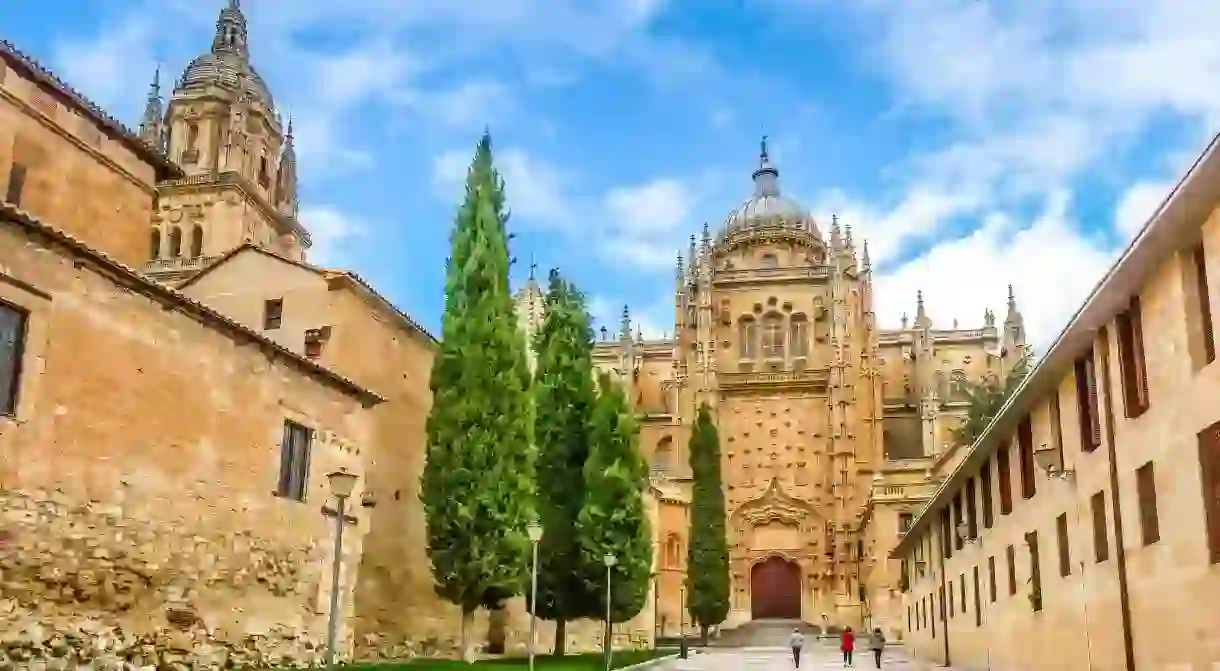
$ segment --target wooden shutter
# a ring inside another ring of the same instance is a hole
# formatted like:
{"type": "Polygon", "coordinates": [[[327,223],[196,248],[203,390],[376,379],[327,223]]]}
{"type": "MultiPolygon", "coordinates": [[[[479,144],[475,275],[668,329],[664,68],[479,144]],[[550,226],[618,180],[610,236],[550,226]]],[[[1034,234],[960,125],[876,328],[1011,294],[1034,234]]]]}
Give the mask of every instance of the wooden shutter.
{"type": "Polygon", "coordinates": [[[1159,540],[1159,515],[1157,507],[1157,496],[1155,484],[1155,471],[1151,461],[1137,469],[1136,474],[1137,492],[1142,540],[1144,545],[1149,545],[1159,540]]]}
{"type": "Polygon", "coordinates": [[[1220,422],[1217,422],[1198,434],[1199,456],[1201,471],[1202,491],[1206,528],[1206,535],[1211,563],[1220,563],[1220,422]]]}
{"type": "Polygon", "coordinates": [[[1010,446],[1008,441],[1002,441],[998,447],[997,456],[997,466],[999,478],[1000,499],[1001,515],[1009,515],[1012,511],[1011,471],[1009,450],[1010,446]]]}
{"type": "Polygon", "coordinates": [[[1148,409],[1148,394],[1142,330],[1142,322],[1139,298],[1136,296],[1131,299],[1128,309],[1118,315],[1116,319],[1121,377],[1123,389],[1124,410],[1126,417],[1133,418],[1141,415],[1148,409]]]}
{"type": "Polygon", "coordinates": [[[1058,545],[1058,554],[1060,575],[1065,577],[1071,574],[1070,544],[1067,513],[1059,515],[1056,520],[1056,529],[1058,545]]]}
{"type": "Polygon", "coordinates": [[[1035,468],[1033,449],[1032,423],[1028,414],[1018,426],[1018,445],[1022,495],[1023,499],[1031,499],[1036,493],[1035,468]]]}
{"type": "Polygon", "coordinates": [[[970,538],[978,538],[977,504],[976,503],[977,494],[976,479],[972,477],[968,480],[965,493],[968,530],[968,534],[970,538]]]}
{"type": "Polygon", "coordinates": [[[1192,254],[1197,284],[1198,310],[1201,320],[1204,353],[1206,363],[1212,363],[1216,357],[1216,352],[1214,332],[1210,302],[1205,250],[1202,241],[1195,246],[1192,254]]]}
{"type": "Polygon", "coordinates": [[[1094,353],[1091,349],[1087,354],[1077,361],[1075,365],[1075,375],[1078,413],[1080,420],[1082,450],[1091,451],[1101,445],[1101,432],[1098,409],[1097,374],[1094,353]]]}
{"type": "Polygon", "coordinates": [[[1091,496],[1091,506],[1095,553],[1095,560],[1099,563],[1106,561],[1109,555],[1106,512],[1104,491],[1099,491],[1091,496]]]}
{"type": "Polygon", "coordinates": [[[9,178],[6,191],[5,201],[15,206],[20,206],[26,179],[27,169],[24,165],[13,163],[10,169],[9,178]]]}
{"type": "Polygon", "coordinates": [[[988,459],[981,471],[982,508],[984,528],[991,529],[994,519],[993,513],[992,488],[992,479],[991,475],[992,467],[992,460],[988,459]]]}
{"type": "Polygon", "coordinates": [[[1029,552],[1030,570],[1031,594],[1031,604],[1034,611],[1042,611],[1042,605],[1041,578],[1040,569],[1040,552],[1037,532],[1033,531],[1026,534],[1027,547],[1029,552]]]}
{"type": "Polygon", "coordinates": [[[1008,578],[1008,592],[1010,596],[1016,594],[1017,588],[1015,558],[1015,550],[1014,546],[1010,545],[1006,547],[1006,554],[1008,578]]]}
{"type": "Polygon", "coordinates": [[[980,573],[979,568],[976,564],[973,568],[973,584],[974,606],[976,617],[976,627],[982,627],[982,617],[981,610],[982,606],[980,590],[980,573]]]}
{"type": "Polygon", "coordinates": [[[990,602],[995,603],[997,599],[997,590],[996,567],[995,557],[991,555],[988,559],[989,587],[989,596],[990,602]]]}

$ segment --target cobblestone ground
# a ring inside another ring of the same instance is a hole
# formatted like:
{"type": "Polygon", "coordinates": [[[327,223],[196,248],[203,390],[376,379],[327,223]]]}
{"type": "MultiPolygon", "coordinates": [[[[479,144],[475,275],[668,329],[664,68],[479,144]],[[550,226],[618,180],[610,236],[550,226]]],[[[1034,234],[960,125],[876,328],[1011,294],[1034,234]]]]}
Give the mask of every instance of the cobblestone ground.
{"type": "MultiPolygon", "coordinates": [[[[795,667],[789,650],[778,648],[741,648],[701,651],[685,660],[675,659],[660,667],[665,671],[794,671],[795,667]]],[[[822,669],[845,668],[837,645],[820,641],[810,643],[803,652],[800,671],[818,671],[822,669]]],[[[889,646],[883,655],[882,668],[897,671],[927,671],[934,668],[943,671],[953,670],[910,661],[899,647],[889,646]]],[[[876,669],[871,651],[863,651],[856,654],[851,669],[876,669]]]]}

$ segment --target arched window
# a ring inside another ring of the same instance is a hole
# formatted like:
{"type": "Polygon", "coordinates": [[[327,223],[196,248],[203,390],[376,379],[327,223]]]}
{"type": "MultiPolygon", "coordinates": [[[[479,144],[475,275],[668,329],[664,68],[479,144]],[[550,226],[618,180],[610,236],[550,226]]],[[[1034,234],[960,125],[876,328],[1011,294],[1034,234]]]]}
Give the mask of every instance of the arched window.
{"type": "Polygon", "coordinates": [[[189,122],[187,128],[186,149],[191,150],[196,149],[199,135],[199,128],[197,123],[189,122]]]}
{"type": "Polygon", "coordinates": [[[665,543],[663,558],[663,564],[664,568],[677,569],[682,567],[682,545],[680,537],[676,534],[669,534],[665,543]]]}
{"type": "Polygon", "coordinates": [[[793,358],[807,357],[809,352],[809,324],[805,315],[797,313],[791,317],[790,334],[790,345],[793,358]]]}
{"type": "Polygon", "coordinates": [[[159,258],[161,253],[161,248],[162,234],[159,228],[152,228],[150,235],[150,258],[155,260],[159,258]]]}
{"type": "Polygon", "coordinates": [[[963,370],[954,370],[950,375],[950,397],[954,400],[969,400],[970,384],[963,370]]]}
{"type": "Polygon", "coordinates": [[[777,315],[769,315],[763,320],[762,341],[763,354],[766,359],[784,358],[784,338],[783,319],[777,315]]]}
{"type": "Polygon", "coordinates": [[[197,258],[202,256],[203,246],[203,231],[201,226],[195,225],[192,231],[190,250],[190,256],[193,258],[197,258]]]}
{"type": "Polygon", "coordinates": [[[182,235],[181,228],[175,227],[171,229],[169,240],[169,257],[176,258],[181,255],[182,235]]]}
{"type": "Polygon", "coordinates": [[[937,371],[935,374],[935,381],[937,396],[942,402],[947,400],[950,392],[948,379],[944,371],[937,371]]]}
{"type": "Polygon", "coordinates": [[[757,324],[752,317],[741,318],[739,331],[741,358],[748,359],[752,359],[757,358],[758,338],[758,333],[757,324]]]}
{"type": "Polygon", "coordinates": [[[653,460],[653,471],[661,473],[668,473],[675,467],[675,455],[672,437],[666,436],[661,439],[657,444],[653,460]]]}

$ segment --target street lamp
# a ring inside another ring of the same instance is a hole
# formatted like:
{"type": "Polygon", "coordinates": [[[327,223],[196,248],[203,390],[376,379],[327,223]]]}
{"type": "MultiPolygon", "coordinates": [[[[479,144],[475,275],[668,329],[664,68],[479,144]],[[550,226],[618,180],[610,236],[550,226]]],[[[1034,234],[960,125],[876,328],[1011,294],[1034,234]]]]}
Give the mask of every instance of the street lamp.
{"type": "Polygon", "coordinates": [[[337,634],[340,597],[340,578],[343,534],[346,515],[346,503],[352,494],[358,478],[355,474],[340,470],[327,475],[332,494],[336,500],[334,553],[332,559],[332,587],[328,620],[327,637],[326,664],[330,668],[334,668],[337,643],[337,634]]]}
{"type": "Polygon", "coordinates": [[[612,653],[611,607],[611,573],[612,569],[617,563],[617,558],[613,555],[608,553],[603,556],[603,562],[606,568],[606,586],[605,637],[604,641],[605,653],[605,667],[606,671],[610,671],[611,667],[612,653]]]}
{"type": "Polygon", "coordinates": [[[536,634],[537,589],[538,571],[538,557],[539,543],[543,534],[543,527],[536,521],[531,521],[527,526],[527,533],[532,546],[531,587],[531,609],[529,651],[529,670],[533,671],[535,662],[536,634]]]}

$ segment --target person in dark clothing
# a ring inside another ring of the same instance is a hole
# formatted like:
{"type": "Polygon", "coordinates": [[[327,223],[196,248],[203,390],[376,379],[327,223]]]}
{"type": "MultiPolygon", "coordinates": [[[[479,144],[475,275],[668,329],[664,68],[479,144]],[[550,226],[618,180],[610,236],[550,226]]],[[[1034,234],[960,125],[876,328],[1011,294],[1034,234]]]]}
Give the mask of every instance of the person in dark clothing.
{"type": "Polygon", "coordinates": [[[794,662],[796,667],[799,668],[800,664],[800,657],[804,641],[804,637],[799,629],[794,629],[790,637],[790,641],[794,662]]]}
{"type": "Polygon", "coordinates": [[[881,669],[881,663],[882,655],[886,641],[884,634],[880,628],[875,628],[871,637],[871,648],[874,654],[875,664],[877,669],[881,669]]]}

